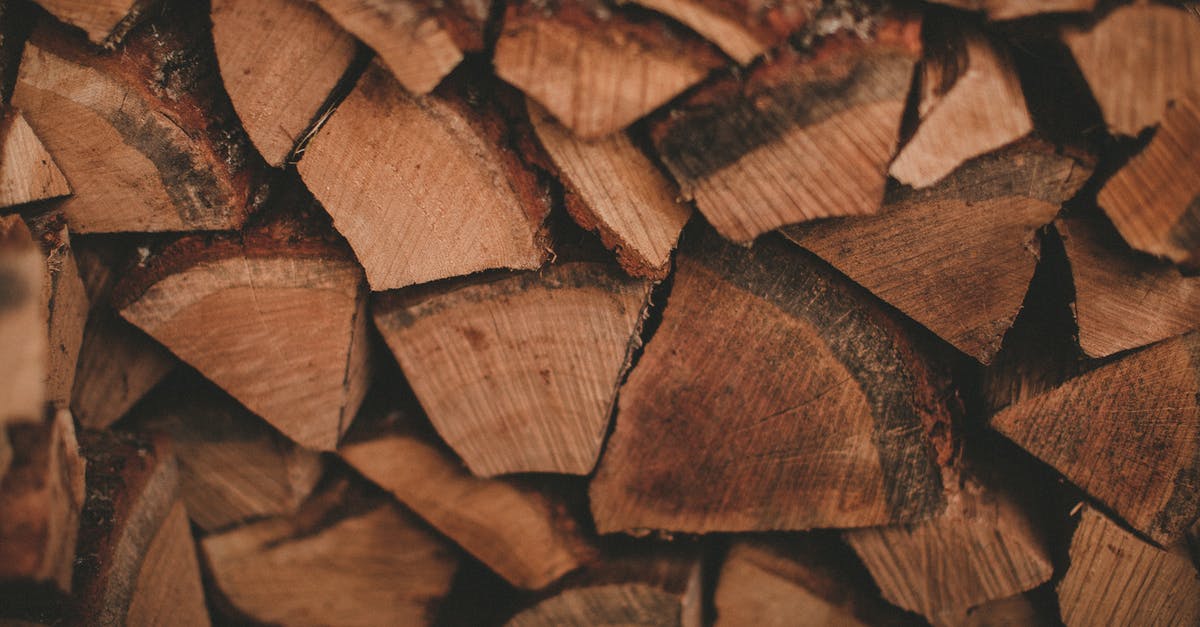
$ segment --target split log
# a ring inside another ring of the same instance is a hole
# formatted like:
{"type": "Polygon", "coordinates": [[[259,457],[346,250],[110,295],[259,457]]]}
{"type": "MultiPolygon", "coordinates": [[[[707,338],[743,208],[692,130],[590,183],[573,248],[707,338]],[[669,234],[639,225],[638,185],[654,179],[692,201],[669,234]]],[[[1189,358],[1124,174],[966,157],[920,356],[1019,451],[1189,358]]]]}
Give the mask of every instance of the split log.
{"type": "Polygon", "coordinates": [[[1156,542],[1167,544],[1178,540],[1200,515],[1196,479],[1200,474],[1200,334],[1193,333],[1156,344],[1081,375],[1048,392],[1010,406],[992,417],[990,426],[1054,468],[1156,542]]]}
{"type": "Polygon", "coordinates": [[[1038,229],[1052,221],[1064,201],[1073,196],[1091,174],[1091,168],[1076,159],[1056,153],[1052,145],[1036,140],[1027,140],[969,161],[940,183],[926,190],[896,189],[889,194],[883,210],[876,216],[825,221],[793,227],[785,231],[789,238],[828,261],[845,274],[961,350],[984,364],[991,362],[1021,306],[1039,257],[1038,229]]]}
{"type": "Polygon", "coordinates": [[[1091,13],[1096,5],[1098,0],[932,0],[940,4],[964,10],[983,12],[990,21],[1011,20],[1045,14],[1062,13],[1091,13]]]}
{"type": "Polygon", "coordinates": [[[181,500],[186,507],[188,516],[202,530],[213,532],[255,518],[294,514],[316,485],[323,468],[319,453],[299,447],[240,406],[232,399],[195,375],[184,376],[180,373],[167,381],[140,405],[127,424],[141,431],[166,433],[170,436],[179,467],[181,500]]]}
{"type": "Polygon", "coordinates": [[[0,114],[0,207],[8,207],[71,194],[71,188],[52,157],[19,111],[11,110],[0,114]]]}
{"type": "Polygon", "coordinates": [[[498,94],[477,97],[474,107],[453,85],[441,92],[442,97],[416,99],[406,93],[383,67],[376,63],[370,66],[355,88],[309,145],[298,168],[306,183],[333,218],[335,224],[353,248],[373,290],[387,290],[493,268],[533,269],[541,265],[548,253],[542,223],[549,210],[549,200],[517,153],[503,144],[508,126],[495,104],[498,94]]]}
{"type": "Polygon", "coordinates": [[[387,294],[374,302],[375,322],[435,427],[475,475],[486,477],[514,472],[550,472],[587,475],[595,465],[606,432],[617,388],[637,344],[651,289],[649,282],[627,278],[605,263],[574,262],[551,266],[540,272],[470,278],[420,290],[387,294]]]}
{"type": "Polygon", "coordinates": [[[553,0],[545,3],[528,0],[508,4],[494,59],[496,75],[522,90],[574,133],[585,139],[595,139],[621,130],[701,81],[710,71],[721,65],[720,56],[694,34],[670,27],[663,21],[640,19],[621,9],[612,9],[595,0],[553,0]]]}
{"type": "Polygon", "coordinates": [[[566,206],[572,217],[581,227],[598,233],[606,247],[615,252],[622,267],[632,275],[653,278],[663,278],[667,275],[670,257],[683,227],[691,215],[691,208],[677,200],[675,187],[633,143],[627,135],[619,133],[594,141],[579,140],[567,129],[553,120],[547,111],[530,100],[529,114],[540,141],[561,174],[563,183],[569,191],[566,206]]]}
{"type": "Polygon", "coordinates": [[[213,40],[223,82],[246,132],[266,161],[276,167],[283,165],[309,127],[319,116],[329,96],[350,66],[356,51],[355,40],[308,0],[213,0],[211,14],[213,40]]]}
{"type": "Polygon", "coordinates": [[[367,296],[361,270],[343,243],[327,241],[317,234],[267,226],[226,238],[184,237],[148,259],[118,287],[114,302],[124,318],[138,326],[258,415],[303,446],[319,450],[333,450],[360,405],[369,379],[369,348],[367,332],[367,296]]]}
{"type": "Polygon", "coordinates": [[[441,540],[423,528],[414,518],[387,500],[351,492],[344,480],[315,495],[294,516],[270,518],[203,539],[202,548],[217,588],[241,615],[260,623],[350,625],[426,625],[431,623],[438,601],[447,593],[456,567],[456,557],[441,540]]]}
{"type": "Polygon", "coordinates": [[[63,171],[75,194],[60,203],[74,233],[98,232],[227,229],[239,228],[256,203],[255,160],[221,87],[206,30],[202,25],[208,20],[194,3],[170,4],[153,23],[136,31],[118,54],[100,54],[79,37],[66,32],[45,18],[38,23],[25,50],[13,99],[63,171]]]}
{"type": "Polygon", "coordinates": [[[49,343],[46,375],[46,401],[59,408],[67,408],[70,403],[76,368],[89,308],[89,303],[73,253],[65,217],[61,212],[51,211],[30,219],[29,225],[38,240],[45,258],[42,299],[49,343]]]}
{"type": "Polygon", "coordinates": [[[846,539],[858,554],[878,584],[885,599],[903,608],[919,612],[935,625],[957,625],[966,622],[969,610],[990,601],[1006,598],[1033,588],[1049,580],[1053,573],[1049,552],[1028,517],[1010,495],[968,478],[963,486],[950,497],[948,508],[933,519],[915,524],[853,530],[845,533],[846,539]]]}
{"type": "Polygon", "coordinates": [[[603,560],[569,578],[562,588],[512,617],[505,627],[587,627],[595,625],[660,625],[666,627],[700,627],[702,621],[701,562],[695,547],[689,546],[632,544],[625,547],[611,547],[603,560]]]}
{"type": "Polygon", "coordinates": [[[1110,130],[1116,134],[1137,135],[1145,128],[1159,122],[1171,101],[1181,97],[1200,82],[1200,22],[1184,9],[1156,3],[1142,2],[1118,7],[1089,28],[1071,26],[1064,28],[1062,37],[1074,56],[1098,103],[1110,130]]]}
{"type": "Polygon", "coordinates": [[[363,410],[339,451],[342,458],[371,481],[375,482],[456,543],[515,586],[527,589],[541,589],[583,565],[594,553],[564,491],[543,489],[546,482],[525,478],[476,479],[432,432],[417,421],[422,418],[413,400],[407,407],[389,403],[363,410]]]}
{"type": "Polygon", "coordinates": [[[853,563],[853,558],[842,554],[846,547],[837,547],[837,541],[813,533],[773,540],[757,539],[735,541],[721,568],[715,593],[716,627],[735,627],[751,625],[761,627],[786,627],[798,624],[856,626],[906,624],[914,618],[880,600],[866,572],[853,572],[847,565],[853,563]]]}
{"type": "Polygon", "coordinates": [[[0,361],[0,427],[11,421],[39,421],[43,416],[45,397],[45,377],[48,349],[44,310],[40,298],[43,290],[44,261],[26,225],[18,215],[0,216],[0,355],[5,355],[0,361]]]}
{"type": "Polygon", "coordinates": [[[889,163],[895,151],[915,63],[920,56],[920,19],[912,16],[889,15],[881,18],[869,40],[845,31],[822,39],[815,49],[801,52],[788,48],[741,79],[730,77],[709,84],[673,108],[664,119],[652,125],[652,137],[658,153],[682,189],[683,197],[695,200],[700,211],[721,234],[734,241],[749,242],[762,233],[785,225],[827,216],[874,214],[881,206],[889,163]]]}
{"type": "Polygon", "coordinates": [[[195,545],[184,504],[176,500],[150,542],[137,575],[132,599],[125,617],[125,625],[168,625],[184,627],[207,627],[211,624],[206,605],[195,545]]]}
{"type": "Polygon", "coordinates": [[[752,250],[729,245],[710,231],[698,231],[681,249],[673,286],[661,323],[620,392],[618,419],[590,488],[592,514],[601,533],[647,529],[693,532],[808,529],[818,527],[855,527],[913,520],[934,513],[944,504],[939,465],[950,461],[950,409],[945,405],[944,382],[910,331],[888,315],[870,296],[819,262],[776,238],[762,240],[752,250]]]}
{"type": "Polygon", "coordinates": [[[1091,507],[1086,507],[1069,547],[1071,564],[1057,589],[1063,622],[1069,627],[1109,624],[1186,625],[1200,623],[1200,575],[1186,557],[1176,552],[1163,550],[1140,540],[1091,507]]]}
{"type": "Polygon", "coordinates": [[[684,24],[717,46],[726,54],[742,65],[747,65],[757,57],[782,44],[790,34],[802,28],[817,15],[822,4],[813,0],[786,0],[781,2],[763,3],[741,0],[631,0],[640,5],[667,15],[684,24]]]}
{"type": "Polygon", "coordinates": [[[980,30],[953,24],[948,28],[936,29],[936,35],[946,43],[926,58],[922,66],[921,82],[920,123],[911,139],[903,146],[888,172],[902,183],[918,188],[928,187],[943,179],[965,161],[1005,146],[1030,133],[1034,126],[1015,70],[1006,49],[991,40],[980,30]]]}
{"type": "Polygon", "coordinates": [[[1064,244],[1073,275],[1080,347],[1091,357],[1103,357],[1179,335],[1200,327],[1200,277],[1184,277],[1175,265],[1132,252],[1112,227],[1096,217],[1074,217],[1056,220],[1055,227],[1064,244]]]}
{"type": "Polygon", "coordinates": [[[34,0],[43,8],[63,22],[82,29],[93,44],[111,48],[119,44],[128,32],[157,4],[159,0],[34,0]]]}
{"type": "MultiPolygon", "coordinates": [[[[1099,194],[1097,201],[1125,239],[1133,248],[1166,258],[1177,263],[1195,265],[1200,264],[1200,90],[1176,101],[1165,114],[1161,125],[1150,144],[1105,184],[1099,194]]],[[[1196,36],[1200,39],[1200,20],[1189,19],[1197,24],[1196,36]]],[[[1195,62],[1200,67],[1200,51],[1195,62]]]]}

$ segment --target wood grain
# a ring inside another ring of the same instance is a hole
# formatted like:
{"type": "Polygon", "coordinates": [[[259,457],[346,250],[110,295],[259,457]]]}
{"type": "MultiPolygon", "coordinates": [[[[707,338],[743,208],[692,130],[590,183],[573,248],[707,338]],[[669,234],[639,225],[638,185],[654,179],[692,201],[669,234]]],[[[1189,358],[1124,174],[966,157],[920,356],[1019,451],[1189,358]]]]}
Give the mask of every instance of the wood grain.
{"type": "Polygon", "coordinates": [[[83,30],[92,43],[111,48],[119,44],[129,30],[156,4],[158,0],[36,0],[36,3],[60,20],[83,30]]]}
{"type": "Polygon", "coordinates": [[[200,569],[186,511],[183,502],[176,500],[150,542],[135,580],[133,596],[124,620],[128,625],[168,625],[184,627],[207,627],[211,624],[200,577],[200,569]]]}
{"type": "Polygon", "coordinates": [[[639,333],[650,290],[649,282],[624,277],[605,264],[578,262],[551,266],[538,273],[508,274],[458,282],[424,291],[391,294],[374,301],[375,321],[436,429],[476,475],[485,477],[514,472],[590,473],[597,460],[618,386],[634,347],[640,342],[639,333]]]}
{"type": "Polygon", "coordinates": [[[0,114],[0,207],[8,207],[68,195],[72,193],[69,184],[52,157],[19,111],[10,110],[0,114]]]}
{"type": "Polygon", "coordinates": [[[46,368],[46,400],[58,408],[67,408],[70,404],[77,363],[90,304],[75,261],[65,217],[60,212],[51,210],[30,218],[29,225],[42,250],[45,260],[41,297],[49,346],[46,368]]]}
{"type": "Polygon", "coordinates": [[[632,0],[640,5],[667,15],[681,22],[717,46],[727,55],[742,65],[746,65],[762,54],[784,42],[787,36],[809,24],[820,8],[820,3],[809,0],[786,0],[781,2],[765,3],[743,0],[632,0]]]}

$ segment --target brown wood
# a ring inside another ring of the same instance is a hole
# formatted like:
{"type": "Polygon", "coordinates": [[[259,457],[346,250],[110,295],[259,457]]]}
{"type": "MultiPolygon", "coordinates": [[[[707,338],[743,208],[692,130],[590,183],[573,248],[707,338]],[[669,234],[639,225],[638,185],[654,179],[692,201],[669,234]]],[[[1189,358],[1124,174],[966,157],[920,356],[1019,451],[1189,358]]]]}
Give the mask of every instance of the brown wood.
{"type": "Polygon", "coordinates": [[[763,3],[746,0],[633,0],[637,4],[672,17],[703,36],[740,64],[745,66],[762,54],[783,43],[789,34],[802,28],[814,18],[822,5],[812,0],[786,0],[782,2],[763,3]]]}
{"type": "Polygon", "coordinates": [[[1008,598],[991,601],[976,607],[969,611],[966,620],[962,623],[964,627],[1050,627],[1059,624],[1050,618],[1031,601],[1028,595],[1016,595],[1008,598]]]}
{"type": "MultiPolygon", "coordinates": [[[[1100,191],[1097,201],[1125,239],[1133,248],[1183,264],[1200,265],[1200,90],[1175,101],[1174,105],[1166,111],[1161,124],[1149,145],[1106,183],[1100,191]]],[[[1200,66],[1200,52],[1197,52],[1196,64],[1200,66]]],[[[1200,24],[1196,35],[1200,38],[1200,24]]]]}
{"type": "Polygon", "coordinates": [[[133,594],[125,619],[125,625],[168,625],[184,627],[206,627],[211,624],[205,602],[196,550],[184,504],[176,500],[150,542],[138,572],[133,594]]]}
{"type": "Polygon", "coordinates": [[[1145,128],[1159,122],[1171,101],[1181,97],[1200,82],[1200,22],[1184,8],[1149,2],[1142,2],[1117,7],[1089,28],[1074,26],[1064,27],[1062,36],[1078,64],[1099,105],[1110,130],[1122,135],[1137,135],[1145,128]]]}
{"type": "Polygon", "coordinates": [[[68,195],[72,193],[69,184],[52,157],[19,111],[11,110],[0,113],[0,207],[8,207],[68,195]]]}
{"type": "Polygon", "coordinates": [[[971,608],[1031,589],[1052,578],[1053,570],[1048,549],[1032,521],[1011,495],[968,478],[949,500],[948,507],[931,520],[913,524],[846,531],[845,536],[877,582],[885,599],[899,606],[923,614],[933,625],[952,625],[964,623],[971,608]]]}
{"type": "Polygon", "coordinates": [[[702,80],[709,72],[721,64],[720,56],[698,37],[682,29],[671,28],[663,21],[640,19],[621,8],[613,9],[595,0],[554,0],[540,4],[528,0],[508,3],[493,62],[498,76],[521,89],[579,137],[595,139],[621,130],[702,80]]]}
{"type": "Polygon", "coordinates": [[[270,518],[202,539],[201,546],[216,586],[241,615],[259,622],[288,624],[389,625],[431,625],[437,603],[448,592],[457,561],[444,542],[425,529],[410,515],[388,501],[353,493],[342,482],[314,495],[295,516],[270,518]]]}
{"type": "Polygon", "coordinates": [[[1092,12],[1098,0],[933,0],[938,3],[964,10],[984,12],[989,20],[1010,20],[1046,14],[1092,12]]]}
{"type": "Polygon", "coordinates": [[[1075,294],[1075,309],[1079,330],[1079,342],[1084,352],[1093,357],[1103,357],[1172,337],[1200,327],[1200,277],[1184,277],[1174,265],[1133,252],[1113,228],[1097,216],[1064,218],[1055,222],[1055,228],[1062,239],[1071,265],[1075,294]]]}
{"type": "Polygon", "coordinates": [[[680,232],[693,211],[677,198],[677,189],[635,145],[626,134],[616,133],[595,141],[581,140],[555,121],[545,109],[529,100],[529,115],[541,143],[560,172],[563,182],[569,189],[567,208],[573,218],[581,227],[598,233],[606,247],[614,251],[623,268],[632,275],[653,278],[664,278],[669,270],[669,261],[680,232]]]}
{"type": "Polygon", "coordinates": [[[878,525],[928,516],[944,505],[939,463],[949,463],[950,413],[940,389],[946,385],[912,337],[868,295],[808,255],[773,237],[748,250],[725,243],[711,231],[695,231],[682,247],[673,286],[659,327],[621,391],[616,424],[590,489],[592,511],[599,532],[657,529],[688,532],[777,530],[878,525]]]}
{"type": "Polygon", "coordinates": [[[1044,394],[1011,405],[990,419],[992,427],[1053,467],[1155,541],[1166,544],[1178,540],[1200,515],[1200,502],[1196,499],[1195,478],[1200,470],[1200,334],[1193,333],[1156,344],[1081,375],[1044,394]]]}
{"type": "Polygon", "coordinates": [[[126,34],[131,29],[157,4],[159,0],[34,0],[43,8],[62,21],[83,30],[92,43],[111,48],[119,44],[126,34]]]}
{"type": "Polygon", "coordinates": [[[127,424],[143,431],[161,431],[170,436],[179,467],[181,500],[186,507],[188,517],[201,529],[211,533],[251,519],[294,514],[314,488],[323,468],[319,453],[298,446],[199,377],[175,375],[143,402],[127,424]]]}
{"type": "Polygon", "coordinates": [[[940,183],[925,190],[898,189],[889,194],[883,210],[875,216],[824,221],[785,229],[786,236],[819,256],[962,351],[985,364],[992,360],[1021,306],[1038,259],[1038,230],[1053,219],[1063,202],[1075,194],[1091,173],[1091,168],[1078,160],[1055,152],[1053,146],[1037,140],[1027,140],[969,161],[940,183]]]}
{"type": "Polygon", "coordinates": [[[541,224],[549,210],[548,200],[521,157],[501,142],[508,132],[494,95],[476,100],[476,109],[451,85],[437,97],[416,100],[379,64],[374,62],[310,144],[298,166],[305,182],[325,207],[354,250],[373,290],[385,290],[495,268],[535,269],[543,263],[548,251],[541,224]]]}
{"type": "Polygon", "coordinates": [[[1058,587],[1058,599],[1063,622],[1069,627],[1109,624],[1185,625],[1200,622],[1200,575],[1186,557],[1179,552],[1162,550],[1139,539],[1091,507],[1085,507],[1070,546],[1070,566],[1058,587]]]}
{"type": "Polygon", "coordinates": [[[920,17],[892,15],[880,18],[869,40],[844,31],[822,39],[814,49],[800,52],[788,48],[741,79],[730,77],[710,83],[676,105],[651,131],[656,150],[689,199],[694,199],[700,211],[721,234],[734,241],[749,242],[762,233],[789,224],[830,216],[874,214],[881,205],[889,162],[897,147],[901,120],[920,48],[920,17]]]}
{"type": "MultiPolygon", "coordinates": [[[[11,421],[39,421],[43,416],[43,404],[45,400],[45,377],[48,349],[45,312],[41,302],[45,269],[42,256],[27,226],[18,215],[0,216],[0,353],[5,357],[0,362],[0,427],[11,421]]],[[[7,456],[0,450],[0,459],[7,456]]]]}
{"type": "Polygon", "coordinates": [[[421,290],[390,294],[374,301],[375,323],[398,360],[434,426],[476,476],[488,476],[518,472],[590,473],[595,464],[605,435],[616,391],[639,337],[650,290],[649,282],[627,278],[605,263],[575,262],[551,266],[540,272],[484,276],[421,290]]]}
{"type": "Polygon", "coordinates": [[[888,170],[891,175],[902,183],[918,188],[928,187],[943,179],[965,161],[1002,147],[1030,133],[1033,125],[1015,69],[1006,50],[972,27],[955,25],[938,34],[946,39],[945,46],[926,58],[921,70],[920,122],[914,134],[901,149],[888,170]]]}
{"type": "Polygon", "coordinates": [[[350,65],[355,55],[355,40],[308,0],[213,0],[211,10],[212,34],[223,83],[246,132],[266,161],[273,166],[281,166],[321,112],[326,100],[350,65]]]}
{"type": "Polygon", "coordinates": [[[45,258],[44,275],[41,298],[45,314],[49,348],[46,370],[46,400],[59,408],[67,408],[70,403],[76,368],[89,308],[89,301],[76,264],[64,215],[55,210],[30,218],[29,225],[40,245],[45,258]]]}
{"type": "Polygon", "coordinates": [[[207,18],[190,2],[161,10],[151,24],[136,30],[118,54],[101,54],[80,37],[45,18],[39,21],[26,48],[13,98],[76,192],[60,204],[74,233],[238,228],[255,204],[254,158],[220,86],[207,33],[200,26],[207,18]]]}

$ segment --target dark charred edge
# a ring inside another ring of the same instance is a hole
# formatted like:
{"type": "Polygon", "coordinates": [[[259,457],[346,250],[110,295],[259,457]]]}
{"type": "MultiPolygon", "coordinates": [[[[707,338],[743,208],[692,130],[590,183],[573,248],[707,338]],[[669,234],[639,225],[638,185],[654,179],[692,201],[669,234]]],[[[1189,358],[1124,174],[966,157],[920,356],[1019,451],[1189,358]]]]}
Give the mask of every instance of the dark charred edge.
{"type": "Polygon", "coordinates": [[[1071,149],[1092,154],[1102,154],[1113,141],[1107,132],[1107,127],[1097,101],[1070,51],[1062,40],[1057,28],[1045,28],[1046,21],[1036,21],[1021,27],[1008,24],[996,32],[1002,36],[1017,74],[1036,133],[1062,149],[1071,149]]]}
{"type": "Polygon", "coordinates": [[[145,13],[151,9],[160,2],[166,0],[138,0],[122,20],[116,24],[101,44],[105,49],[114,50],[134,28],[139,25],[145,17],[145,13]]]}
{"type": "MultiPolygon", "coordinates": [[[[1167,502],[1150,523],[1149,530],[1154,537],[1172,540],[1181,539],[1188,530],[1200,517],[1200,425],[1190,436],[1193,447],[1192,460],[1180,467],[1172,479],[1172,490],[1167,502]]],[[[1194,389],[1200,389],[1200,333],[1193,332],[1183,338],[1187,345],[1192,375],[1196,382],[1194,389]]],[[[1195,403],[1200,404],[1200,393],[1196,393],[1195,403]]]]}
{"type": "Polygon", "coordinates": [[[63,625],[71,610],[73,599],[59,590],[52,584],[43,582],[21,581],[4,581],[0,586],[0,623],[6,623],[10,620],[15,624],[25,621],[40,625],[63,625]]]}
{"type": "Polygon", "coordinates": [[[937,86],[921,86],[931,88],[934,94],[942,95],[947,94],[959,78],[968,69],[969,61],[966,44],[966,35],[968,31],[979,30],[983,21],[980,15],[971,15],[940,5],[934,5],[927,9],[922,23],[923,65],[932,65],[941,68],[941,80],[937,86]]]}
{"type": "Polygon", "coordinates": [[[953,432],[951,409],[946,405],[947,384],[927,363],[929,357],[899,321],[885,313],[867,293],[809,254],[788,245],[775,235],[764,238],[750,251],[728,243],[707,230],[688,242],[683,253],[738,287],[817,327],[832,353],[855,378],[869,403],[874,421],[874,441],[880,457],[886,501],[894,522],[914,521],[936,513],[945,502],[939,465],[952,462],[953,432]],[[815,299],[820,301],[820,307],[811,306],[815,299]]]}
{"type": "Polygon", "coordinates": [[[371,49],[360,41],[355,40],[355,52],[352,60],[298,138],[294,140],[293,148],[285,157],[281,167],[293,168],[299,162],[311,141],[318,133],[340,104],[353,90],[369,66],[375,55],[371,49]]]}

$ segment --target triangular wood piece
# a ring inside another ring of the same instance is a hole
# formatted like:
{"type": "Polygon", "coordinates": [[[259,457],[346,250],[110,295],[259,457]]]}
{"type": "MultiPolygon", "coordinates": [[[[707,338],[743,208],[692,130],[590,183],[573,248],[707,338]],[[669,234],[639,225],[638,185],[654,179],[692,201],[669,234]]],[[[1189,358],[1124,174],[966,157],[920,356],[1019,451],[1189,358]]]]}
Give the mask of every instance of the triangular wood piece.
{"type": "Polygon", "coordinates": [[[300,445],[319,450],[332,450],[352,419],[366,391],[369,369],[367,326],[367,294],[360,269],[344,246],[330,243],[315,235],[287,236],[266,230],[246,232],[240,239],[187,236],[167,247],[124,280],[115,299],[122,316],[162,343],[175,354],[300,445]]]}
{"type": "Polygon", "coordinates": [[[256,159],[220,86],[206,27],[207,15],[193,2],[163,8],[152,24],[137,30],[118,54],[103,54],[46,18],[39,21],[26,47],[12,101],[21,111],[71,183],[74,194],[60,202],[73,233],[133,231],[215,230],[239,228],[256,201],[256,159]]]}
{"type": "Polygon", "coordinates": [[[430,288],[385,295],[374,302],[375,321],[438,432],[478,477],[520,472],[589,473],[594,466],[606,432],[617,388],[639,336],[651,283],[627,278],[605,263],[575,262],[551,266],[540,272],[488,276],[430,288]]]}
{"type": "Polygon", "coordinates": [[[1069,627],[1089,627],[1095,625],[1200,625],[1200,574],[1186,556],[1176,551],[1165,551],[1142,541],[1091,507],[1085,507],[1070,546],[1070,566],[1058,587],[1058,600],[1063,622],[1069,627]]]}
{"type": "Polygon", "coordinates": [[[825,221],[788,228],[785,233],[791,240],[821,256],[842,272],[964,352],[987,364],[999,350],[1002,339],[1018,312],[1038,261],[1038,229],[1052,221],[1062,204],[1082,186],[1092,170],[1075,159],[1056,153],[1051,145],[1035,140],[1028,140],[969,161],[937,185],[920,191],[900,187],[889,194],[883,210],[876,216],[825,221]]]}
{"type": "Polygon", "coordinates": [[[1200,333],[1192,333],[1156,344],[1070,380],[1056,389],[1010,406],[990,419],[992,427],[1050,465],[1156,542],[1167,544],[1177,541],[1200,515],[1196,478],[1200,476],[1200,333]]]}
{"type": "MultiPolygon", "coordinates": [[[[415,100],[379,63],[373,63],[308,147],[298,167],[303,179],[333,218],[335,224],[353,248],[373,290],[384,290],[497,268],[534,269],[542,264],[548,252],[541,224],[549,211],[548,196],[539,188],[535,175],[503,141],[508,129],[493,93],[477,98],[477,109],[458,91],[463,85],[443,86],[439,96],[415,100]]],[[[499,89],[499,85],[481,82],[480,89],[499,89]]]]}
{"type": "Polygon", "coordinates": [[[928,187],[943,179],[965,161],[1007,145],[1031,132],[1033,125],[1015,69],[1005,49],[974,28],[953,23],[947,28],[938,29],[946,47],[939,46],[922,64],[920,115],[921,119],[915,133],[903,147],[890,167],[889,173],[902,183],[918,188],[928,187]]]}
{"type": "MultiPolygon", "coordinates": [[[[1197,74],[1197,90],[1179,99],[1166,111],[1161,124],[1150,143],[1143,152],[1135,156],[1103,186],[1097,200],[1123,237],[1133,248],[1183,264],[1200,266],[1200,73],[1197,74]]],[[[1200,38],[1200,25],[1195,36],[1200,38]]],[[[1196,63],[1200,66],[1200,51],[1196,63]]]]}
{"type": "Polygon", "coordinates": [[[133,585],[134,591],[124,622],[129,625],[169,625],[183,627],[208,627],[211,623],[207,610],[196,549],[184,504],[177,499],[151,540],[133,585]]]}
{"type": "Polygon", "coordinates": [[[727,243],[710,231],[687,232],[662,322],[621,390],[615,430],[609,439],[590,490],[592,512],[600,533],[649,529],[689,532],[779,530],[877,525],[925,517],[943,506],[943,494],[936,449],[949,456],[950,413],[943,400],[946,381],[932,370],[911,333],[886,314],[874,299],[814,258],[774,237],[746,250],[727,243]]]}
{"type": "Polygon", "coordinates": [[[988,19],[997,21],[1014,19],[1050,13],[1081,13],[1092,12],[1098,0],[932,0],[936,3],[968,11],[979,11],[985,13],[988,19]]]}
{"type": "Polygon", "coordinates": [[[946,510],[931,520],[913,524],[854,530],[845,533],[845,537],[871,573],[886,599],[899,606],[922,614],[934,625],[963,625],[971,608],[1029,590],[1049,580],[1053,573],[1049,552],[1032,521],[1013,498],[1004,492],[988,488],[969,478],[952,498],[946,510]]]}
{"type": "Polygon", "coordinates": [[[12,110],[0,115],[0,208],[68,195],[72,192],[69,184],[53,159],[19,111],[12,110]]]}
{"type": "Polygon", "coordinates": [[[742,65],[746,65],[762,54],[784,42],[789,35],[810,22],[821,7],[821,3],[815,0],[785,0],[781,2],[764,3],[744,0],[631,0],[637,4],[662,13],[681,22],[720,48],[726,54],[742,65]]]}
{"type": "Polygon", "coordinates": [[[59,408],[67,408],[70,403],[77,365],[90,305],[74,256],[64,215],[56,210],[30,218],[29,225],[39,242],[46,257],[42,295],[49,345],[46,375],[46,400],[59,408]]]}
{"type": "Polygon", "coordinates": [[[732,76],[712,83],[685,99],[650,130],[656,149],[688,199],[694,198],[700,211],[723,236],[736,242],[749,242],[762,233],[787,224],[831,216],[874,214],[882,203],[888,165],[898,144],[901,120],[912,81],[913,68],[921,53],[919,18],[882,15],[869,40],[843,31],[820,40],[813,50],[801,52],[788,48],[741,79],[732,76]]]}
{"type": "Polygon", "coordinates": [[[623,9],[613,9],[595,0],[553,0],[543,3],[524,0],[508,4],[494,60],[497,75],[524,91],[579,137],[595,139],[623,129],[700,81],[722,62],[718,53],[693,34],[681,29],[670,29],[666,22],[635,18],[623,9]]]}
{"type": "Polygon", "coordinates": [[[546,490],[546,482],[525,478],[475,478],[427,426],[417,422],[423,419],[413,401],[406,407],[377,402],[358,417],[339,452],[342,458],[367,478],[379,485],[472,555],[516,587],[539,590],[584,564],[594,553],[575,514],[567,497],[576,492],[582,502],[586,488],[575,479],[569,487],[556,485],[546,490]]]}
{"type": "Polygon", "coordinates": [[[326,100],[350,65],[356,50],[355,40],[312,3],[305,0],[214,0],[211,11],[212,35],[223,83],[246,132],[266,161],[276,167],[281,166],[319,114],[326,100]]]}
{"type": "Polygon", "coordinates": [[[258,623],[320,625],[431,625],[439,601],[449,590],[458,559],[445,542],[422,526],[419,521],[384,497],[368,495],[340,480],[313,496],[295,516],[270,518],[203,539],[202,548],[216,586],[239,614],[258,623]]]}
{"type": "Polygon", "coordinates": [[[1184,277],[1175,265],[1133,252],[1113,228],[1097,217],[1075,217],[1056,220],[1055,227],[1064,244],[1074,280],[1075,306],[1080,347],[1091,357],[1102,357],[1169,338],[1200,327],[1200,277],[1184,277]]]}
{"type": "Polygon", "coordinates": [[[606,247],[614,251],[623,268],[632,275],[663,279],[667,273],[671,253],[683,227],[691,215],[691,208],[677,199],[677,189],[635,145],[627,135],[618,133],[593,141],[581,140],[551,118],[545,109],[529,100],[529,114],[541,144],[561,173],[563,183],[568,188],[567,208],[574,220],[584,228],[598,233],[606,247]]]}
{"type": "Polygon", "coordinates": [[[1070,25],[1064,28],[1063,36],[1099,105],[1110,130],[1122,135],[1137,135],[1145,128],[1159,122],[1171,101],[1181,97],[1200,83],[1200,22],[1184,8],[1149,2],[1121,5],[1088,29],[1070,25]]]}
{"type": "Polygon", "coordinates": [[[110,48],[116,46],[133,27],[157,4],[159,0],[35,0],[36,3],[60,20],[83,30],[92,43],[110,48]]]}
{"type": "Polygon", "coordinates": [[[0,360],[0,427],[11,421],[39,422],[43,416],[45,397],[45,377],[48,352],[45,311],[41,302],[45,269],[44,260],[27,226],[20,215],[0,216],[0,302],[5,303],[0,310],[0,360]]]}

